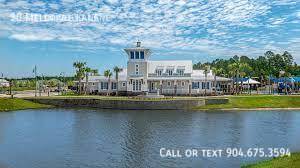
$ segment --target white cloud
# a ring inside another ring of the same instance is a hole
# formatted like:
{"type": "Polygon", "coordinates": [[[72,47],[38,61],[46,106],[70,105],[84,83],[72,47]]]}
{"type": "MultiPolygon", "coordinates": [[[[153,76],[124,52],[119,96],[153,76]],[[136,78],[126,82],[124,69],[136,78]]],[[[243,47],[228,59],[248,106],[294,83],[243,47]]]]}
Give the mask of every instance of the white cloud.
{"type": "Polygon", "coordinates": [[[297,4],[297,1],[293,0],[273,0],[273,4],[276,5],[280,6],[283,5],[293,5],[297,4]]]}
{"type": "Polygon", "coordinates": [[[300,17],[300,11],[298,11],[297,13],[296,11],[296,15],[299,19],[300,17]]]}
{"type": "MultiPolygon", "coordinates": [[[[160,0],[156,2],[151,0],[142,0],[138,1],[130,0],[84,0],[80,1],[70,0],[63,0],[59,2],[52,2],[47,4],[42,1],[36,1],[33,3],[23,0],[12,3],[10,2],[4,3],[0,1],[0,35],[19,40],[24,41],[59,40],[57,41],[83,41],[106,45],[119,45],[118,47],[132,44],[139,39],[144,43],[155,49],[162,49],[166,48],[176,50],[184,50],[202,53],[204,52],[213,55],[230,55],[233,53],[255,53],[265,49],[265,47],[274,36],[282,39],[287,37],[286,32],[283,28],[286,23],[297,23],[300,19],[289,19],[284,15],[277,15],[271,8],[275,6],[289,5],[297,3],[297,1],[287,0],[277,0],[273,1],[263,0],[211,0],[207,1],[185,0],[160,0]],[[109,21],[101,23],[38,23],[34,24],[28,23],[15,23],[10,21],[7,16],[13,12],[34,12],[43,13],[46,11],[55,13],[60,10],[62,14],[77,13],[90,13],[97,12],[101,16],[109,16],[109,21]]],[[[295,16],[300,18],[299,8],[290,12],[295,16]]],[[[298,32],[295,28],[289,32],[298,32]]]]}
{"type": "Polygon", "coordinates": [[[271,23],[274,25],[279,25],[284,23],[285,19],[277,19],[271,23]]]}
{"type": "Polygon", "coordinates": [[[10,38],[22,41],[47,41],[54,40],[54,38],[48,35],[34,34],[12,34],[10,37],[10,38]]]}

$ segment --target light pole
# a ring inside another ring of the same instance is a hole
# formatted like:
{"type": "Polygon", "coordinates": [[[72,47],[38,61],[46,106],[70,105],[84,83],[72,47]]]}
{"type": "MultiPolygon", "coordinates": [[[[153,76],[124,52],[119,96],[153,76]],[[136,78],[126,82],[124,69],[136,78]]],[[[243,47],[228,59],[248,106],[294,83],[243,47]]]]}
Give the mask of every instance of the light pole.
{"type": "Polygon", "coordinates": [[[61,72],[60,75],[60,77],[62,85],[60,88],[61,89],[61,93],[63,96],[64,92],[64,88],[66,84],[65,83],[65,72],[61,72]]]}
{"type": "Polygon", "coordinates": [[[13,84],[12,80],[13,79],[9,80],[9,93],[11,96],[11,98],[13,98],[12,89],[12,82],[13,84]]]}
{"type": "Polygon", "coordinates": [[[35,74],[35,97],[37,97],[37,86],[38,88],[37,81],[37,67],[36,64],[33,71],[35,74]]]}
{"type": "Polygon", "coordinates": [[[41,82],[40,80],[39,83],[39,96],[42,96],[42,93],[44,89],[44,83],[43,85],[44,81],[44,74],[42,74],[41,82]]]}

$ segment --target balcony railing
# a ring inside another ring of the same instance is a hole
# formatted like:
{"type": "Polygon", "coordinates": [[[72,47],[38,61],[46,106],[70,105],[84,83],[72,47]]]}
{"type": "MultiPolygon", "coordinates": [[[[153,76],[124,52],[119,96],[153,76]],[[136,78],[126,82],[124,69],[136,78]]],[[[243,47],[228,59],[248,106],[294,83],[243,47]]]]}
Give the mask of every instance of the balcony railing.
{"type": "Polygon", "coordinates": [[[128,76],[133,77],[143,77],[145,75],[141,74],[131,74],[128,76]]]}
{"type": "Polygon", "coordinates": [[[148,77],[167,77],[165,78],[172,77],[191,77],[191,73],[185,73],[182,75],[181,75],[177,73],[173,73],[173,75],[169,75],[168,73],[164,73],[161,75],[159,75],[155,73],[150,73],[149,72],[148,77]]]}

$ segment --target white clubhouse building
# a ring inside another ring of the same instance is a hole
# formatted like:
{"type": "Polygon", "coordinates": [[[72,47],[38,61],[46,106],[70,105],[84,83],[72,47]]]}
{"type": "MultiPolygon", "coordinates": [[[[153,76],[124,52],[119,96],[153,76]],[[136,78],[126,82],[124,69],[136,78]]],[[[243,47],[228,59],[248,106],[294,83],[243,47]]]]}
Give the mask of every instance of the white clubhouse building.
{"type": "MultiPolygon", "coordinates": [[[[122,95],[131,95],[152,94],[150,93],[165,95],[202,95],[207,94],[207,95],[216,93],[221,94],[228,91],[229,85],[231,84],[230,79],[215,76],[210,69],[205,76],[205,70],[193,70],[193,64],[191,60],[178,60],[156,61],[151,61],[150,58],[151,53],[150,49],[145,48],[141,46],[141,42],[137,42],[136,47],[130,48],[126,48],[125,51],[128,57],[127,68],[125,68],[118,74],[118,80],[113,76],[110,80],[104,76],[89,76],[87,90],[89,93],[100,94],[105,94],[108,92],[113,93],[117,92],[122,95]]],[[[83,79],[83,82],[85,86],[86,79],[83,79]]]]}

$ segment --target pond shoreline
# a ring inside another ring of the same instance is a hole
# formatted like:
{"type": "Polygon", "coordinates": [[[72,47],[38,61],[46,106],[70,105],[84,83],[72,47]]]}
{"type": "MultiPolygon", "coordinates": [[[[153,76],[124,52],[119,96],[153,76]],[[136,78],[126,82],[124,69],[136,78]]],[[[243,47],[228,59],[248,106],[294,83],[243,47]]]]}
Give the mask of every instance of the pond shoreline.
{"type": "Polygon", "coordinates": [[[70,107],[74,108],[79,107],[84,107],[104,109],[108,109],[131,110],[185,110],[189,109],[191,110],[195,107],[209,105],[224,104],[228,103],[228,98],[196,98],[184,99],[180,98],[158,99],[140,99],[122,98],[116,99],[110,98],[104,99],[106,98],[97,98],[79,97],[75,98],[61,97],[51,97],[49,98],[45,97],[42,98],[23,98],[26,100],[36,103],[50,105],[57,107],[70,107]]]}
{"type": "Polygon", "coordinates": [[[228,97],[173,97],[158,99],[146,99],[123,97],[105,97],[75,96],[71,97],[65,96],[57,96],[53,97],[37,97],[16,98],[12,99],[8,98],[0,98],[0,111],[7,111],[42,108],[60,107],[75,108],[94,108],[105,109],[128,110],[182,110],[205,111],[275,111],[282,110],[286,111],[293,110],[300,110],[300,96],[268,96],[228,97]]]}

